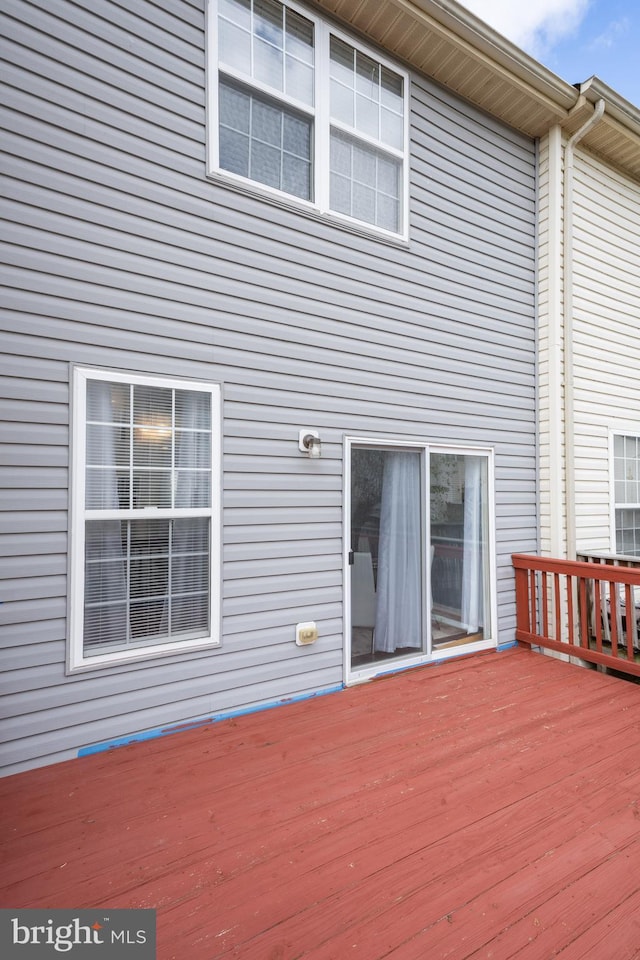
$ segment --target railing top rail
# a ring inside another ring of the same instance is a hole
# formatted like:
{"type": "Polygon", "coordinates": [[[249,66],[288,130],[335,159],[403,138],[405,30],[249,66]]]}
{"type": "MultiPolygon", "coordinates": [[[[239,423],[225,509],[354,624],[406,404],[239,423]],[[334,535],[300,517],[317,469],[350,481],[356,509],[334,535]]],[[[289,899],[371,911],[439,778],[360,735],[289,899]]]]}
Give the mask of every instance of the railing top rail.
{"type": "Polygon", "coordinates": [[[615,565],[636,567],[640,565],[640,557],[607,552],[587,551],[577,551],[577,560],[586,560],[589,562],[602,562],[615,565]]]}
{"type": "Polygon", "coordinates": [[[512,562],[515,569],[531,570],[568,575],[602,581],[634,585],[640,585],[640,569],[636,568],[580,561],[574,561],[523,554],[512,554],[512,562]]]}

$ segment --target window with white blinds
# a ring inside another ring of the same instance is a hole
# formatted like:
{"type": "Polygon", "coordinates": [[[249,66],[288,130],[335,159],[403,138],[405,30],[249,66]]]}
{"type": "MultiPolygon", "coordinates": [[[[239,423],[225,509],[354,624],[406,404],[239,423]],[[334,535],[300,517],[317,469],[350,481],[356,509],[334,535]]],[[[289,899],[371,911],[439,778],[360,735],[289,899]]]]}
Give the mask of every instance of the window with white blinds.
{"type": "Polygon", "coordinates": [[[217,470],[219,463],[219,388],[215,385],[167,380],[77,368],[74,377],[74,469],[71,637],[70,669],[87,668],[217,643],[217,602],[213,587],[217,565],[217,470]]]}
{"type": "Polygon", "coordinates": [[[209,57],[210,170],[250,182],[267,191],[297,199],[323,212],[397,236],[407,236],[408,174],[408,74],[303,6],[278,0],[208,0],[209,57]]]}
{"type": "Polygon", "coordinates": [[[613,440],[614,515],[615,519],[615,552],[620,555],[633,556],[640,556],[640,436],[615,434],[613,440]]]}

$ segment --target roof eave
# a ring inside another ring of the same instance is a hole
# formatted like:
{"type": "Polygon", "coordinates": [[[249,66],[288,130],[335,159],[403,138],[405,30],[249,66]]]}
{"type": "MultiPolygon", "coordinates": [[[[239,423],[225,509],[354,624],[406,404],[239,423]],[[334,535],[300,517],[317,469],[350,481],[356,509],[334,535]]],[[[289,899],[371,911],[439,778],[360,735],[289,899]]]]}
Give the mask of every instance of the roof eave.
{"type": "MultiPolygon", "coordinates": [[[[552,101],[561,109],[569,111],[576,101],[577,94],[575,86],[567,82],[537,61],[516,45],[458,3],[450,0],[408,0],[409,4],[418,8],[433,17],[437,16],[441,23],[468,42],[486,57],[494,61],[528,84],[534,92],[552,101]]],[[[405,0],[390,0],[391,4],[405,0]]]]}
{"type": "Polygon", "coordinates": [[[597,76],[593,76],[579,86],[579,92],[590,102],[594,104],[600,99],[604,99],[606,103],[606,111],[620,123],[640,136],[640,109],[624,98],[597,76]]]}

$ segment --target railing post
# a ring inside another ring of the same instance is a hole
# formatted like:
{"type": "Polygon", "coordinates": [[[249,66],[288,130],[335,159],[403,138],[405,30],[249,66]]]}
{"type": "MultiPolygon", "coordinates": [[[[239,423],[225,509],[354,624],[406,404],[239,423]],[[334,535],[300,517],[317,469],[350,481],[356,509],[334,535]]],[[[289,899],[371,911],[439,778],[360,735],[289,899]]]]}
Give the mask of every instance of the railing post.
{"type": "Polygon", "coordinates": [[[528,571],[525,567],[520,568],[516,566],[515,571],[516,616],[516,639],[521,642],[525,635],[531,632],[529,609],[528,571]]]}

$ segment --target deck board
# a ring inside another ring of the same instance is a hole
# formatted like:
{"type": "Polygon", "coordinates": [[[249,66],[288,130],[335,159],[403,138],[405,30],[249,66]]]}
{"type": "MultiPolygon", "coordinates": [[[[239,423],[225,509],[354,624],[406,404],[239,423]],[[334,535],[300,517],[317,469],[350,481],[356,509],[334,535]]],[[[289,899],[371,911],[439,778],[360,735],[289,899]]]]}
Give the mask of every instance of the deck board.
{"type": "Polygon", "coordinates": [[[548,958],[606,960],[640,957],[640,686],[518,649],[417,669],[331,695],[217,723],[0,780],[3,831],[0,906],[155,907],[158,911],[158,957],[162,960],[297,960],[383,960],[548,958]]]}

